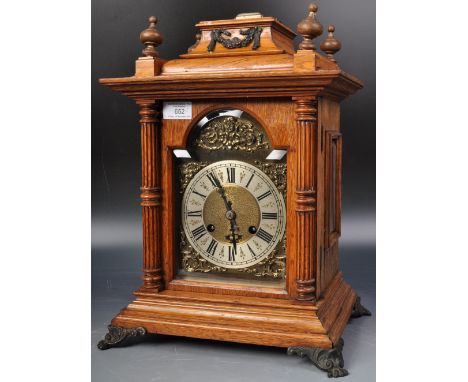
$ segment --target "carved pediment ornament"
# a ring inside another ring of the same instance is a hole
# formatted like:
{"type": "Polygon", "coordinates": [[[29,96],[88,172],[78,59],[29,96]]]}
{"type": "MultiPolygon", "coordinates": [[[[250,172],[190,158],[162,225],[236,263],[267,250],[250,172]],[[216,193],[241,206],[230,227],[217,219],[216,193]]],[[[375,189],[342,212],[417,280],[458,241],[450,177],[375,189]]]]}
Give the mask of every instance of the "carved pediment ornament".
{"type": "Polygon", "coordinates": [[[231,37],[231,32],[225,29],[215,29],[211,31],[211,41],[208,47],[208,51],[211,52],[214,50],[217,42],[223,45],[224,48],[231,49],[246,47],[253,41],[252,49],[255,50],[260,47],[260,36],[264,28],[258,27],[253,27],[244,30],[240,30],[239,34],[246,36],[242,39],[238,38],[240,37],[227,38],[223,36],[231,37]]]}

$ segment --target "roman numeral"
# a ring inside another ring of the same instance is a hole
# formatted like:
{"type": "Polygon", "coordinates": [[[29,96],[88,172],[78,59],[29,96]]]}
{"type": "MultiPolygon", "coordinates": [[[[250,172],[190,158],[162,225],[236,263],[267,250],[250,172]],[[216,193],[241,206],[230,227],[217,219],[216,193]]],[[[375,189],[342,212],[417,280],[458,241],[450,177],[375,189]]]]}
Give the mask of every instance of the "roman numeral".
{"type": "Polygon", "coordinates": [[[212,255],[213,257],[218,245],[218,242],[216,240],[212,239],[207,249],[207,252],[212,255]]]}
{"type": "Polygon", "coordinates": [[[201,217],[202,215],[202,210],[199,210],[195,211],[189,211],[187,212],[187,216],[192,217],[201,217]]]}
{"type": "Polygon", "coordinates": [[[204,195],[196,191],[193,191],[193,193],[194,193],[205,199],[206,199],[206,195],[204,195]]]}
{"type": "Polygon", "coordinates": [[[204,225],[201,225],[192,231],[192,235],[194,236],[195,240],[198,240],[206,234],[207,232],[204,225]]]}
{"type": "Polygon", "coordinates": [[[226,168],[227,174],[227,178],[229,183],[235,183],[235,168],[226,168]]]}
{"type": "Polygon", "coordinates": [[[266,212],[262,212],[262,219],[270,219],[277,220],[278,218],[278,214],[276,213],[266,212]]]}
{"type": "Polygon", "coordinates": [[[219,184],[218,180],[215,175],[211,172],[212,173],[208,173],[207,176],[214,188],[218,187],[218,182],[219,184]]]}
{"type": "Polygon", "coordinates": [[[248,188],[254,176],[254,174],[252,174],[248,181],[246,185],[246,188],[248,188]]]}
{"type": "Polygon", "coordinates": [[[268,243],[269,243],[272,241],[273,237],[272,235],[265,231],[261,228],[260,228],[257,233],[256,235],[261,239],[268,243]]]}
{"type": "Polygon", "coordinates": [[[256,198],[258,199],[256,200],[260,201],[269,196],[270,194],[271,196],[271,191],[268,191],[266,192],[256,198]]]}
{"type": "Polygon", "coordinates": [[[247,244],[249,250],[254,258],[256,257],[256,255],[252,248],[251,248],[249,244],[247,244]]]}
{"type": "Polygon", "coordinates": [[[235,256],[236,252],[234,248],[231,246],[229,246],[229,254],[228,261],[235,261],[235,256]]]}

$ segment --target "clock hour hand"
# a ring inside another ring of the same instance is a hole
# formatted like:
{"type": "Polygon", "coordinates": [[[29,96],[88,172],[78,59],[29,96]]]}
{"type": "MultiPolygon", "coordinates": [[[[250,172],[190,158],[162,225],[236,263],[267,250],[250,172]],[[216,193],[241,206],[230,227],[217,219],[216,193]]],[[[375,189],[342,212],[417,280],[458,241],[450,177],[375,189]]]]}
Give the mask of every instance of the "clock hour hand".
{"type": "Polygon", "coordinates": [[[237,225],[236,218],[236,213],[232,210],[232,206],[231,202],[227,200],[226,196],[223,191],[222,196],[225,201],[226,209],[227,207],[226,218],[230,221],[231,229],[231,233],[230,237],[231,241],[233,244],[234,252],[237,252],[236,247],[236,241],[238,236],[237,232],[239,232],[239,229],[237,225]]]}
{"type": "Polygon", "coordinates": [[[234,233],[233,232],[232,239],[233,237],[232,241],[234,254],[237,254],[236,241],[236,234],[234,233]]]}
{"type": "Polygon", "coordinates": [[[235,212],[232,209],[227,211],[226,216],[230,222],[231,226],[231,235],[228,235],[228,237],[231,241],[233,245],[234,253],[237,253],[237,249],[236,244],[237,246],[237,240],[236,242],[238,235],[237,236],[238,228],[235,218],[236,218],[235,212]]]}

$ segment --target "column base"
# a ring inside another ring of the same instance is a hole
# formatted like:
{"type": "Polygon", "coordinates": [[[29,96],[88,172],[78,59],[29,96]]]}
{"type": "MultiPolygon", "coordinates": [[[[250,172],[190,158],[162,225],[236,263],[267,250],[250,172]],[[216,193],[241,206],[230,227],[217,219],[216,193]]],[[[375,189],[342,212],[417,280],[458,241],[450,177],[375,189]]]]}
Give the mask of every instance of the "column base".
{"type": "Polygon", "coordinates": [[[343,368],[344,362],[342,354],[342,349],[345,342],[340,338],[335,346],[331,349],[312,348],[296,346],[288,348],[287,353],[289,355],[298,355],[302,358],[307,356],[313,364],[318,368],[324,371],[326,371],[329,378],[336,378],[348,375],[348,371],[343,368]]]}

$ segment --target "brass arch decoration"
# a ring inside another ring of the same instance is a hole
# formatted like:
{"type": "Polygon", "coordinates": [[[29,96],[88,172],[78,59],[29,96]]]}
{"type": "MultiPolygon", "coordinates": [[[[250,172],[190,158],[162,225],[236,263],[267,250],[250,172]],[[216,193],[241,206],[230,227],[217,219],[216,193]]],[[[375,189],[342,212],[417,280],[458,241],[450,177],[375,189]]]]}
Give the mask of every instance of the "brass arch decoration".
{"type": "Polygon", "coordinates": [[[249,120],[232,116],[226,116],[214,119],[208,123],[203,128],[196,140],[196,147],[212,151],[217,150],[235,150],[251,152],[261,149],[270,149],[269,143],[265,140],[263,131],[257,126],[249,120]]]}

